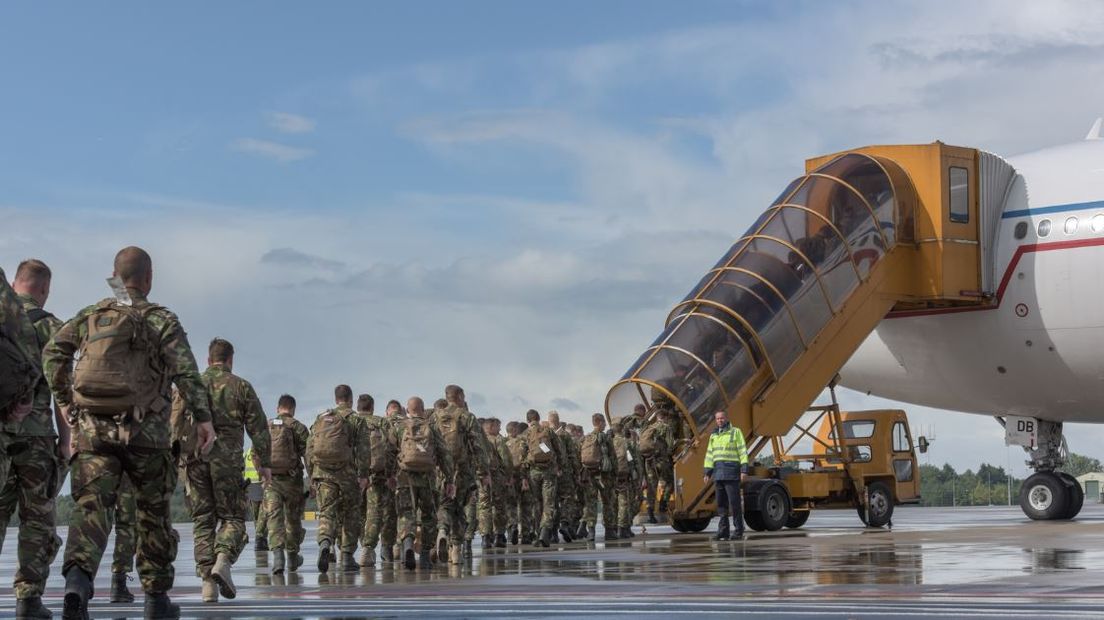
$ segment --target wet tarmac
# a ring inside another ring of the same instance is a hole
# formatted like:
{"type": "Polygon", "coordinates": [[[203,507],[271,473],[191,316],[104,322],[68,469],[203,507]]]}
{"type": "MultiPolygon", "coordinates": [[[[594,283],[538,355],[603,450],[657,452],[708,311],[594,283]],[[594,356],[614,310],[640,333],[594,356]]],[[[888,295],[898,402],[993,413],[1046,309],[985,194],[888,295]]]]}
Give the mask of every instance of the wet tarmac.
{"type": "MultiPolygon", "coordinates": [[[[707,534],[675,534],[668,527],[654,526],[630,541],[576,543],[540,550],[529,547],[480,552],[477,538],[475,557],[461,569],[440,565],[433,570],[412,572],[389,566],[347,573],[318,574],[313,544],[305,545],[306,563],[299,573],[277,578],[269,575],[267,554],[254,555],[251,545],[234,568],[239,597],[216,605],[201,604],[189,527],[177,525],[182,534],[174,596],[188,618],[327,618],[408,616],[513,618],[557,616],[602,617],[701,616],[803,618],[905,618],[928,617],[979,618],[1104,618],[1104,506],[1092,505],[1073,522],[1029,522],[1017,507],[950,509],[898,508],[892,531],[864,529],[852,511],[819,511],[802,530],[752,535],[744,542],[713,542],[707,534]]],[[[141,617],[141,596],[132,606],[107,603],[110,551],[98,578],[91,613],[94,618],[141,617]]],[[[0,581],[10,584],[15,568],[14,531],[10,531],[0,566],[0,581]]],[[[58,558],[45,601],[60,619],[62,581],[58,558]]],[[[12,617],[14,602],[10,596],[0,599],[0,617],[12,617]]]]}

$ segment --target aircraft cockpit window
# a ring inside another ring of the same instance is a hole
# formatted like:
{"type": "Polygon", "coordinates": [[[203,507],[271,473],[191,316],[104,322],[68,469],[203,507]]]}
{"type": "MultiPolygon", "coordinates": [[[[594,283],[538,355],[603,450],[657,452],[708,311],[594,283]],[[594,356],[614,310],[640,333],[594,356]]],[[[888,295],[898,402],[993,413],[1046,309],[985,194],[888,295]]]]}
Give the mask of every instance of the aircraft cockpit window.
{"type": "Polygon", "coordinates": [[[1066,219],[1064,226],[1064,231],[1066,235],[1072,235],[1076,233],[1078,229],[1079,222],[1077,217],[1073,216],[1066,219]]]}
{"type": "Polygon", "coordinates": [[[951,167],[949,171],[950,212],[949,217],[951,222],[958,223],[967,223],[969,219],[969,174],[967,168],[951,167]]]}
{"type": "Polygon", "coordinates": [[[1092,218],[1091,223],[1091,228],[1094,233],[1099,233],[1104,232],[1104,214],[1097,214],[1092,218]]]}
{"type": "Polygon", "coordinates": [[[1051,230],[1051,222],[1049,219],[1045,219],[1040,221],[1038,225],[1037,233],[1040,238],[1044,238],[1048,236],[1051,230]]]}
{"type": "Polygon", "coordinates": [[[1025,220],[1016,224],[1014,231],[1014,238],[1017,240],[1021,240],[1025,238],[1027,234],[1028,230],[1028,224],[1025,220]]]}

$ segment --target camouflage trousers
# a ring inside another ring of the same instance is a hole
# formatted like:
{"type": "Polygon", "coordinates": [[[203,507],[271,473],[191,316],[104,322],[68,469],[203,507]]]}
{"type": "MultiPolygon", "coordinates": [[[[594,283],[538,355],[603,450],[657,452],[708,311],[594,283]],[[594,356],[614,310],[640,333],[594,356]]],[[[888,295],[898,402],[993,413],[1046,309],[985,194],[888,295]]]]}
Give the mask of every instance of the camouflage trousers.
{"type": "Polygon", "coordinates": [[[194,536],[194,553],[197,575],[203,578],[208,577],[218,554],[226,553],[234,563],[246,544],[245,511],[246,504],[242,463],[238,459],[231,463],[213,460],[209,462],[191,462],[186,467],[186,490],[192,515],[194,536]]]}
{"type": "MultiPolygon", "coordinates": [[[[289,553],[298,553],[305,536],[305,530],[302,522],[305,502],[302,473],[274,474],[271,481],[265,488],[262,513],[266,526],[269,547],[273,550],[284,549],[289,553]]],[[[259,520],[257,526],[259,531],[262,521],[259,520]]]]}
{"type": "Polygon", "coordinates": [[[366,549],[374,549],[381,541],[384,546],[389,546],[395,543],[396,530],[394,522],[396,518],[395,499],[395,494],[388,486],[386,478],[373,478],[364,495],[365,518],[361,541],[362,546],[366,549]]]}
{"type": "Polygon", "coordinates": [[[556,527],[557,475],[549,468],[534,467],[530,468],[530,486],[536,500],[536,505],[540,515],[538,528],[542,529],[556,527]]]}
{"type": "Polygon", "coordinates": [[[435,475],[430,473],[399,472],[398,485],[395,494],[398,519],[398,540],[416,539],[416,529],[420,525],[422,531],[421,544],[421,551],[428,552],[435,541],[433,534],[437,529],[437,518],[438,510],[435,504],[435,495],[434,491],[435,475]]]}
{"type": "Polygon", "coordinates": [[[133,484],[136,499],[137,565],[143,589],[147,593],[168,592],[174,583],[174,562],[177,552],[178,536],[171,526],[170,503],[176,481],[176,470],[170,450],[122,445],[106,437],[81,437],[83,443],[97,445],[95,449],[80,451],[72,461],[72,494],[75,506],[70,518],[63,568],[63,574],[76,567],[95,577],[102,558],[112,524],[112,516],[122,478],[127,476],[133,484]]]}
{"type": "Polygon", "coordinates": [[[584,502],[582,518],[589,527],[596,527],[600,507],[604,526],[608,530],[617,523],[617,505],[615,499],[615,481],[612,476],[596,471],[587,471],[584,475],[585,484],[582,486],[586,495],[586,501],[584,502]]]}
{"type": "Polygon", "coordinates": [[[438,528],[444,531],[449,538],[450,544],[460,544],[467,540],[467,532],[469,527],[468,510],[468,504],[477,486],[474,477],[466,464],[458,466],[454,482],[455,486],[455,496],[451,498],[442,498],[438,510],[437,518],[438,528]]]}
{"type": "Polygon", "coordinates": [[[634,518],[639,508],[640,503],[639,496],[639,485],[633,481],[630,476],[620,476],[615,479],[614,486],[614,496],[612,501],[616,507],[616,519],[612,519],[613,524],[619,527],[631,527],[634,518]]]}
{"type": "Polygon", "coordinates": [[[18,565],[14,580],[14,595],[18,599],[41,596],[53,562],[61,545],[61,541],[56,532],[56,494],[60,479],[57,457],[55,451],[56,439],[51,437],[5,436],[11,455],[7,476],[0,481],[0,549],[3,545],[7,526],[17,507],[20,521],[17,546],[18,565]]]}
{"type": "MultiPolygon", "coordinates": [[[[536,521],[534,493],[532,485],[526,484],[528,488],[524,488],[519,481],[513,489],[513,500],[510,504],[508,511],[508,528],[517,528],[522,535],[533,531],[536,521]]],[[[521,473],[520,475],[528,482],[528,473],[521,473]]]]}
{"type": "Polygon", "coordinates": [[[481,486],[481,484],[469,493],[465,507],[464,513],[466,529],[465,530],[464,541],[470,543],[474,538],[479,528],[478,513],[478,499],[481,486]]]}
{"type": "Polygon", "coordinates": [[[263,538],[267,539],[269,534],[269,523],[271,520],[271,516],[266,507],[263,500],[263,490],[262,493],[262,501],[248,501],[249,516],[251,516],[254,522],[255,536],[258,538],[263,538]]]}
{"type": "Polygon", "coordinates": [[[655,455],[644,461],[648,487],[648,509],[655,509],[657,501],[662,504],[673,488],[674,482],[673,462],[669,456],[661,455],[655,455]]]}
{"type": "Polygon", "coordinates": [[[492,475],[493,486],[488,489],[480,485],[478,497],[478,513],[479,531],[484,537],[499,533],[505,533],[510,522],[510,507],[518,504],[509,478],[502,474],[492,475]]]}
{"type": "Polygon", "coordinates": [[[350,471],[347,477],[343,479],[342,490],[341,509],[344,516],[342,523],[340,549],[344,552],[355,553],[364,530],[365,520],[365,494],[360,488],[355,472],[350,471]]]}
{"type": "Polygon", "coordinates": [[[568,523],[578,518],[578,503],[576,498],[577,492],[577,485],[574,479],[571,475],[565,473],[560,476],[557,485],[557,504],[556,519],[562,523],[568,523]]]}
{"type": "Polygon", "coordinates": [[[128,573],[133,571],[136,548],[135,522],[136,518],[136,499],[133,486],[129,479],[124,476],[120,484],[116,504],[114,510],[114,527],[115,537],[113,551],[112,573],[128,573]]]}

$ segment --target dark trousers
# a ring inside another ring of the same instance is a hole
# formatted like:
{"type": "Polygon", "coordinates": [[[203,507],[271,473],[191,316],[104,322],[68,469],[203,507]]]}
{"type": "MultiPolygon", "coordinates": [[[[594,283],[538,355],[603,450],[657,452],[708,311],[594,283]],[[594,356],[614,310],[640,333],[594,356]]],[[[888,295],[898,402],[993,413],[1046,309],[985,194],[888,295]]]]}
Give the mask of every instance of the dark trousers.
{"type": "Polygon", "coordinates": [[[716,495],[716,503],[718,514],[722,520],[722,529],[724,529],[724,522],[730,514],[733,518],[733,524],[737,533],[743,533],[744,529],[741,501],[740,480],[720,480],[714,482],[716,495]]]}

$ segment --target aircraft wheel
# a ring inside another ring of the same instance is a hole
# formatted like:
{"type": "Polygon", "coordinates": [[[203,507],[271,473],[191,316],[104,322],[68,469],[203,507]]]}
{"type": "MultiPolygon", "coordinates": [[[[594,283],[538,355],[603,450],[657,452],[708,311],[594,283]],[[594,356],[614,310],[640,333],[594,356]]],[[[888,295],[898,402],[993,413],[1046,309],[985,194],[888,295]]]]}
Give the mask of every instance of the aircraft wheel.
{"type": "Polygon", "coordinates": [[[1065,515],[1061,518],[1068,519],[1073,519],[1081,510],[1083,506],[1085,497],[1083,489],[1078,481],[1070,474],[1063,472],[1055,472],[1058,477],[1064,481],[1070,494],[1069,503],[1065,515]]]}
{"type": "Polygon", "coordinates": [[[785,524],[785,527],[791,529],[797,529],[802,527],[809,519],[811,511],[807,510],[790,512],[785,524]]]}
{"type": "Polygon", "coordinates": [[[1029,477],[1022,485],[1020,495],[1020,502],[1021,508],[1028,517],[1034,520],[1052,520],[1065,518],[1071,502],[1071,490],[1067,488],[1067,484],[1055,472],[1038,472],[1029,477]]]}
{"type": "Polygon", "coordinates": [[[859,516],[863,523],[871,527],[884,527],[890,523],[894,508],[894,501],[889,487],[884,482],[874,482],[868,485],[869,509],[861,505],[857,508],[859,516]]]}

